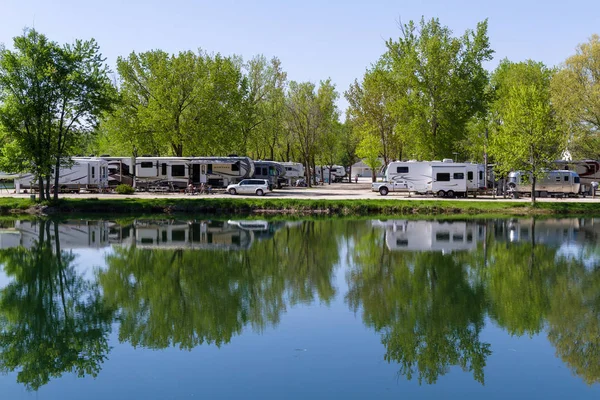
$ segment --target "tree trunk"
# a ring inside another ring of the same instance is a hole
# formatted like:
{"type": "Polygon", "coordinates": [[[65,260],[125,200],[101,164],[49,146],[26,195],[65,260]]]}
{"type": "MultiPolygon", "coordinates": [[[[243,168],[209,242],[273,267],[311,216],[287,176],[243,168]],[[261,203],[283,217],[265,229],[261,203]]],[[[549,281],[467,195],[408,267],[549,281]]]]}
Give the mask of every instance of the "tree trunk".
{"type": "Polygon", "coordinates": [[[376,172],[374,168],[371,168],[372,174],[372,182],[376,182],[376,172]]]}
{"type": "Polygon", "coordinates": [[[38,190],[39,188],[39,200],[41,201],[45,200],[44,184],[44,180],[42,176],[40,176],[39,179],[38,190]]]}
{"type": "Polygon", "coordinates": [[[308,159],[305,159],[305,168],[306,182],[308,187],[312,187],[311,177],[310,166],[308,159]]]}
{"type": "Polygon", "coordinates": [[[58,157],[55,165],[54,184],[54,189],[53,198],[54,200],[58,200],[59,180],[60,159],[60,157],[59,159],[58,157]]]}
{"type": "Polygon", "coordinates": [[[49,200],[50,200],[51,196],[50,197],[50,192],[51,186],[50,188],[51,177],[49,174],[46,179],[46,185],[45,189],[46,193],[46,199],[49,200]]]}
{"type": "Polygon", "coordinates": [[[352,166],[351,164],[348,168],[348,178],[350,184],[352,181],[352,166]]]}
{"type": "Polygon", "coordinates": [[[531,199],[531,203],[534,204],[536,203],[536,199],[535,195],[536,189],[536,178],[535,174],[532,174],[532,180],[531,199]]]}

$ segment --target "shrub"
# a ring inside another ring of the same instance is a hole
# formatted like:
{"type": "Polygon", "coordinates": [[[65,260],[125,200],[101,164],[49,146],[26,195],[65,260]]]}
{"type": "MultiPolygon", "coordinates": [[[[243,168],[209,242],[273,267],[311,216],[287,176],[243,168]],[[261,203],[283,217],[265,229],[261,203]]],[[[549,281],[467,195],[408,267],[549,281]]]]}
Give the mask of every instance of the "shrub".
{"type": "Polygon", "coordinates": [[[135,190],[132,186],[125,184],[121,184],[116,187],[115,192],[119,194],[132,194],[136,191],[135,190]]]}

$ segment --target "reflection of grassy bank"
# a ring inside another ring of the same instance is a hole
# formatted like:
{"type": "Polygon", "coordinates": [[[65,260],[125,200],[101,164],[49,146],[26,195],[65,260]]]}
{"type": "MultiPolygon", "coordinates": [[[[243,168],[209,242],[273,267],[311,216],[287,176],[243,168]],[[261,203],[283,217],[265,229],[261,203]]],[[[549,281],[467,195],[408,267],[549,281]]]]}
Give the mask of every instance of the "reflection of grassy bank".
{"type": "MultiPolygon", "coordinates": [[[[540,203],[533,207],[528,203],[505,201],[470,201],[400,200],[396,201],[382,200],[329,200],[241,198],[195,198],[185,199],[177,198],[141,199],[137,198],[105,199],[88,198],[86,199],[63,199],[56,203],[50,203],[45,207],[38,207],[41,212],[49,214],[165,214],[181,213],[192,214],[220,214],[239,215],[260,214],[289,215],[299,214],[328,215],[460,215],[484,216],[501,215],[549,215],[553,214],[570,215],[600,215],[600,205],[593,203],[562,202],[540,203]]],[[[31,213],[35,203],[27,199],[4,198],[0,200],[0,210],[3,214],[12,213],[31,213]]]]}

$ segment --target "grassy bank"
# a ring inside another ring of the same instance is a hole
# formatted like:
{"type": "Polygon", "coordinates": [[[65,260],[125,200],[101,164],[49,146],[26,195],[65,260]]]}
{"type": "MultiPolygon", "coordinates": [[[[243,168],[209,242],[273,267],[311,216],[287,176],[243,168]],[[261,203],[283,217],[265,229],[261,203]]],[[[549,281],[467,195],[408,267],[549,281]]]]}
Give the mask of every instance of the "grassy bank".
{"type": "Polygon", "coordinates": [[[470,215],[600,215],[600,204],[571,202],[549,202],[539,203],[533,208],[529,203],[509,201],[486,201],[466,200],[446,201],[424,200],[329,200],[242,198],[201,198],[145,199],[126,197],[120,199],[64,199],[55,203],[37,204],[28,199],[0,198],[0,213],[7,214],[39,213],[51,215],[70,214],[172,214],[176,213],[199,214],[245,214],[308,214],[341,215],[449,215],[455,214],[470,215]]]}

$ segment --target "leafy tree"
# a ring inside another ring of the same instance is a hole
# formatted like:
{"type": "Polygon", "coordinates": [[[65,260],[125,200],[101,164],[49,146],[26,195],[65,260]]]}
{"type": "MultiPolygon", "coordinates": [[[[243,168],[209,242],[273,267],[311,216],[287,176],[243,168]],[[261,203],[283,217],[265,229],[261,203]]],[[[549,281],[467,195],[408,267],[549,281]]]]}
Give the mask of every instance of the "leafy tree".
{"type": "Polygon", "coordinates": [[[565,136],[556,127],[554,112],[551,106],[549,86],[552,72],[542,64],[531,61],[515,64],[505,61],[497,69],[494,79],[496,86],[496,99],[493,109],[496,113],[497,125],[490,139],[490,151],[498,165],[497,170],[502,173],[512,170],[522,170],[531,175],[532,187],[531,200],[535,202],[535,187],[537,179],[544,176],[547,170],[552,167],[553,161],[559,157],[564,145],[565,136]]]}
{"type": "Polygon", "coordinates": [[[555,108],[563,127],[569,134],[568,148],[574,158],[583,158],[600,159],[600,36],[592,35],[588,42],[581,44],[577,47],[576,54],[568,58],[563,65],[552,78],[551,84],[552,94],[552,103],[555,108]]]}
{"type": "Polygon", "coordinates": [[[311,171],[310,167],[315,165],[315,161],[320,151],[319,146],[324,135],[328,132],[332,125],[337,119],[337,109],[335,103],[338,95],[333,84],[329,79],[321,82],[317,91],[314,84],[309,82],[299,83],[294,81],[290,82],[286,105],[287,110],[286,125],[290,131],[299,150],[300,155],[304,164],[309,184],[311,184],[311,171]]]}
{"type": "Polygon", "coordinates": [[[25,166],[38,177],[41,200],[50,197],[50,178],[54,174],[55,200],[58,195],[60,166],[67,163],[81,137],[90,134],[95,127],[101,114],[111,109],[115,98],[114,89],[108,76],[109,71],[99,51],[99,47],[94,40],[86,41],[77,40],[74,44],[59,45],[34,30],[26,30],[23,35],[14,38],[14,51],[3,49],[0,53],[0,122],[4,127],[4,154],[8,155],[9,163],[4,165],[9,171],[22,172],[25,166]]]}
{"type": "Polygon", "coordinates": [[[402,152],[412,158],[428,159],[445,157],[458,149],[458,145],[464,137],[466,125],[471,118],[477,114],[485,112],[488,100],[485,89],[488,83],[488,74],[482,64],[487,61],[491,60],[493,52],[490,48],[487,33],[487,20],[479,23],[475,31],[468,30],[460,37],[453,37],[450,29],[440,24],[438,18],[427,21],[423,18],[418,26],[412,21],[401,26],[402,36],[396,41],[391,40],[387,42],[388,51],[386,57],[391,61],[391,68],[398,91],[395,95],[395,111],[398,121],[396,131],[400,133],[407,148],[402,152]]]}
{"type": "Polygon", "coordinates": [[[349,172],[349,177],[352,178],[352,165],[360,160],[357,154],[357,150],[360,140],[359,132],[355,125],[347,116],[345,122],[341,127],[341,131],[339,135],[340,147],[340,162],[349,172]]]}
{"type": "Polygon", "coordinates": [[[362,158],[365,164],[371,169],[372,173],[372,181],[375,182],[376,180],[376,170],[381,166],[381,162],[379,156],[381,153],[381,142],[377,136],[370,134],[363,137],[358,146],[356,152],[358,156],[362,158]]]}

